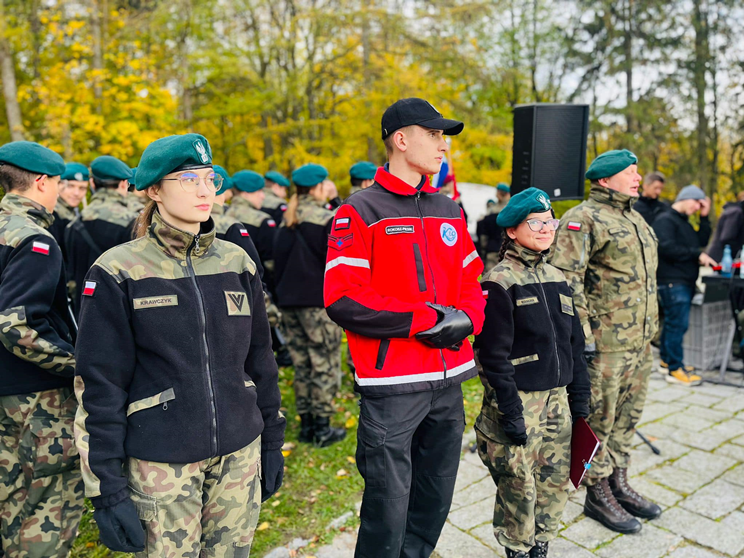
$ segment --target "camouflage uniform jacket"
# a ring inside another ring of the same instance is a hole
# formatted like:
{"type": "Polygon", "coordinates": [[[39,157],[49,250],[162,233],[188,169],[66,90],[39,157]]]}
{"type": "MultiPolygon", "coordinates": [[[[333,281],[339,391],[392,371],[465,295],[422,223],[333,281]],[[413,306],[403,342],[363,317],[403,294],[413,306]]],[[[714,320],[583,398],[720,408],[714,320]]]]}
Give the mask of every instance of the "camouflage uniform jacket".
{"type": "Polygon", "coordinates": [[[551,263],[563,271],[568,279],[583,328],[586,345],[596,344],[596,351],[611,352],[642,349],[652,340],[658,327],[658,312],[656,274],[658,261],[656,236],[641,215],[631,208],[636,198],[596,185],[591,188],[589,199],[568,211],[563,217],[555,240],[551,263]]]}
{"type": "Polygon", "coordinates": [[[140,213],[144,209],[145,205],[145,201],[141,198],[131,193],[126,197],[127,203],[127,207],[132,211],[136,213],[140,213]]]}
{"type": "Polygon", "coordinates": [[[225,208],[215,203],[212,207],[211,216],[215,225],[216,235],[218,239],[225,240],[241,246],[255,263],[260,277],[263,281],[264,273],[264,269],[257,250],[246,227],[241,223],[230,217],[225,214],[225,208]]]}
{"type": "Polygon", "coordinates": [[[269,270],[273,269],[273,248],[277,227],[277,222],[266,213],[253,207],[249,201],[236,195],[233,198],[230,207],[226,210],[225,214],[229,217],[244,224],[250,235],[257,249],[262,262],[269,270]]]}
{"type": "Polygon", "coordinates": [[[247,446],[261,434],[264,449],[280,449],[286,421],[281,415],[278,377],[261,283],[254,263],[239,246],[215,238],[213,221],[208,219],[197,236],[171,227],[156,213],[146,235],[109,251],[99,258],[86,277],[77,349],[78,361],[75,389],[80,405],[76,421],[76,441],[80,454],[87,494],[98,508],[109,506],[128,496],[127,479],[121,473],[125,457],[165,463],[190,463],[229,454],[247,446]]]}
{"type": "Polygon", "coordinates": [[[53,222],[53,216],[38,203],[16,194],[7,194],[0,202],[0,340],[4,348],[0,350],[0,395],[17,395],[71,386],[75,366],[73,342],[74,326],[70,318],[66,295],[64,265],[60,248],[46,228],[53,222]]]}
{"type": "Polygon", "coordinates": [[[75,220],[68,225],[65,234],[65,248],[69,275],[75,286],[75,294],[73,301],[75,313],[79,314],[81,295],[81,285],[89,269],[100,255],[107,250],[131,240],[133,224],[138,214],[129,208],[126,197],[111,189],[100,189],[93,197],[90,203],[75,220]],[[96,250],[86,241],[82,234],[74,228],[75,221],[80,221],[97,246],[96,250]]]}
{"type": "Polygon", "coordinates": [[[572,300],[570,288],[562,272],[546,262],[544,254],[510,243],[504,259],[483,277],[481,284],[487,297],[483,330],[475,341],[485,378],[482,379],[488,393],[492,393],[502,414],[512,416],[523,411],[518,391],[545,391],[559,387],[567,386],[572,412],[581,416],[589,415],[590,381],[583,355],[584,343],[580,321],[572,300]]]}
{"type": "Polygon", "coordinates": [[[284,214],[287,208],[287,201],[281,198],[272,191],[268,189],[265,189],[265,198],[262,204],[261,210],[269,215],[277,224],[281,222],[284,214]]]}
{"type": "Polygon", "coordinates": [[[329,232],[334,212],[326,208],[324,203],[307,195],[299,198],[297,213],[298,222],[294,228],[288,228],[284,221],[279,228],[275,244],[275,268],[277,304],[280,308],[291,307],[324,307],[323,296],[324,275],[329,232]]]}

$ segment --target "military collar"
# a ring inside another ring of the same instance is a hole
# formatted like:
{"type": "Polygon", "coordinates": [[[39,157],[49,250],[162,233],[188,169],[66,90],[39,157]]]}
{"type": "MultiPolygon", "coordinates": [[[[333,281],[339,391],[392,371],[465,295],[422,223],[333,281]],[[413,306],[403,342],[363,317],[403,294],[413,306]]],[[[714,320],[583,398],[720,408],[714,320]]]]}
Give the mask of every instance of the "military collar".
{"type": "Polygon", "coordinates": [[[225,210],[224,206],[222,206],[216,203],[213,203],[211,211],[211,215],[214,215],[219,216],[224,215],[225,210]]]}
{"type": "Polygon", "coordinates": [[[148,231],[149,236],[154,239],[167,255],[177,259],[185,260],[190,252],[192,256],[199,257],[207,253],[215,238],[215,226],[212,218],[201,224],[200,233],[196,235],[179,229],[167,223],[157,210],[153,213],[152,222],[148,231]]]}
{"type": "Polygon", "coordinates": [[[599,185],[592,185],[590,192],[590,198],[600,203],[612,206],[622,210],[630,210],[635,202],[638,200],[638,197],[631,196],[599,185]]]}
{"type": "Polygon", "coordinates": [[[126,197],[122,195],[114,189],[110,188],[99,188],[96,192],[91,199],[91,203],[94,201],[101,203],[111,202],[114,203],[118,203],[128,208],[128,205],[126,197]]]}
{"type": "Polygon", "coordinates": [[[20,195],[19,194],[6,194],[0,202],[0,209],[14,215],[25,216],[41,227],[47,229],[53,224],[54,220],[53,214],[40,204],[30,199],[20,195]]]}
{"type": "Polygon", "coordinates": [[[326,208],[326,202],[317,199],[309,195],[299,196],[298,202],[298,206],[314,206],[322,208],[326,208]]]}
{"type": "Polygon", "coordinates": [[[518,261],[531,268],[534,268],[543,263],[548,252],[537,252],[522,246],[518,245],[514,242],[510,240],[505,257],[507,258],[518,261]]]}
{"type": "Polygon", "coordinates": [[[232,199],[231,205],[234,206],[249,208],[257,211],[261,210],[256,209],[250,201],[242,197],[235,195],[232,199]]]}
{"type": "Polygon", "coordinates": [[[282,203],[286,203],[286,200],[282,198],[269,189],[265,189],[265,197],[268,198],[273,199],[282,203]]]}
{"type": "Polygon", "coordinates": [[[431,194],[439,191],[431,186],[428,176],[422,176],[418,186],[414,187],[405,182],[399,178],[393,175],[389,171],[389,162],[383,167],[378,168],[375,175],[375,182],[379,184],[387,190],[395,194],[411,196],[420,193],[418,192],[431,194]]]}

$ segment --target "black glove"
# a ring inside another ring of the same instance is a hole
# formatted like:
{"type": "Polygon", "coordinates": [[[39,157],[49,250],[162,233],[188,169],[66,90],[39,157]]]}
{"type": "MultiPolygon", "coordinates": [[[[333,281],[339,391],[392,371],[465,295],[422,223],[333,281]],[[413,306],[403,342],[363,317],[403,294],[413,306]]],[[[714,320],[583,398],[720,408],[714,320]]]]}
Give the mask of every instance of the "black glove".
{"type": "Polygon", "coordinates": [[[580,402],[571,401],[569,404],[572,420],[573,423],[579,418],[588,418],[590,409],[589,402],[588,400],[580,402]]]}
{"type": "Polygon", "coordinates": [[[94,510],[94,517],[99,529],[101,542],[112,551],[133,553],[143,551],[145,547],[145,533],[132,500],[128,497],[113,506],[94,510]]]}
{"type": "Polygon", "coordinates": [[[525,422],[523,417],[521,414],[514,417],[502,416],[500,423],[507,437],[512,441],[513,445],[522,446],[526,445],[527,439],[527,435],[525,422]]]}
{"type": "Polygon", "coordinates": [[[440,349],[452,348],[460,343],[474,331],[473,325],[470,319],[464,311],[453,308],[427,302],[427,305],[437,311],[438,317],[438,321],[436,325],[429,329],[415,334],[416,339],[421,341],[432,347],[440,349]]]}
{"type": "Polygon", "coordinates": [[[586,362],[587,366],[590,365],[596,356],[596,346],[595,342],[585,346],[583,354],[584,358],[586,362]]]}
{"type": "Polygon", "coordinates": [[[261,457],[261,461],[263,476],[261,481],[262,497],[262,503],[267,500],[279,490],[282,485],[284,472],[284,457],[280,449],[275,450],[262,450],[261,457]]]}

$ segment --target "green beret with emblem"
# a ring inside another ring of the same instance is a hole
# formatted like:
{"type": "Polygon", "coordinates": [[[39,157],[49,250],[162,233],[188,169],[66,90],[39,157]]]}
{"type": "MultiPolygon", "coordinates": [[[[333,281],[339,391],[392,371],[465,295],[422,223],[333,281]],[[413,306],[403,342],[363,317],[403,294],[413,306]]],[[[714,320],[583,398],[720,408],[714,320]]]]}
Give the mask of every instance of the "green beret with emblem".
{"type": "Polygon", "coordinates": [[[590,165],[585,175],[587,180],[596,180],[613,176],[624,170],[633,164],[637,164],[638,160],[635,154],[628,150],[624,149],[622,150],[614,150],[606,152],[598,156],[590,165]]]}
{"type": "Polygon", "coordinates": [[[374,179],[377,171],[377,166],[370,162],[358,162],[351,167],[349,172],[351,179],[362,180],[367,180],[374,179]]]}
{"type": "Polygon", "coordinates": [[[497,191],[501,191],[506,193],[510,193],[510,187],[508,184],[504,183],[499,183],[497,186],[497,191]]]}
{"type": "Polygon", "coordinates": [[[72,162],[65,165],[65,169],[61,176],[61,180],[84,181],[89,181],[89,171],[87,167],[79,163],[72,162]]]}
{"type": "Polygon", "coordinates": [[[309,188],[313,187],[322,182],[328,177],[328,172],[323,166],[316,164],[307,164],[300,167],[292,172],[292,180],[297,187],[309,188]]]}
{"type": "Polygon", "coordinates": [[[216,174],[222,177],[223,183],[219,190],[216,193],[216,195],[220,195],[224,193],[228,190],[234,187],[233,181],[227,172],[224,168],[218,165],[213,165],[213,169],[216,174]]]}
{"type": "Polygon", "coordinates": [[[234,174],[232,178],[234,187],[240,191],[250,193],[263,189],[265,185],[264,178],[259,173],[248,170],[243,170],[234,174]]]}
{"type": "Polygon", "coordinates": [[[532,213],[542,213],[552,209],[549,197],[545,192],[537,188],[531,187],[511,197],[507,205],[497,216],[497,224],[504,228],[515,227],[525,220],[528,215],[532,213]]]}
{"type": "Polygon", "coordinates": [[[264,176],[265,179],[273,182],[280,186],[288,188],[290,184],[289,180],[277,171],[268,171],[264,176]]]}
{"type": "Polygon", "coordinates": [[[131,168],[118,158],[111,156],[100,156],[93,160],[91,164],[91,173],[93,177],[102,180],[129,180],[133,175],[131,168]]]}
{"type": "Polygon", "coordinates": [[[162,178],[175,171],[211,166],[212,160],[212,152],[208,141],[200,134],[191,133],[180,135],[174,135],[159,139],[151,143],[144,151],[137,168],[136,189],[140,191],[159,183],[162,178]]]}
{"type": "Polygon", "coordinates": [[[23,141],[16,141],[3,145],[0,149],[0,163],[6,163],[32,173],[40,174],[50,176],[61,176],[65,169],[65,163],[61,156],[49,149],[35,142],[23,141]]]}

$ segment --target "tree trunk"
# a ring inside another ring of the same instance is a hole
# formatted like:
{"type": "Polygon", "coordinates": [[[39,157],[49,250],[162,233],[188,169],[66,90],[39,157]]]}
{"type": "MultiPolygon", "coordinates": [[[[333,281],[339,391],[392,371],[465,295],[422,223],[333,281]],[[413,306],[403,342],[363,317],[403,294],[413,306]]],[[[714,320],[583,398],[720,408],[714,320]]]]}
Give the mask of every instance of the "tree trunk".
{"type": "MultiPolygon", "coordinates": [[[[372,0],[369,0],[368,6],[366,1],[362,3],[362,53],[363,75],[366,78],[365,83],[369,88],[372,77],[369,70],[371,54],[369,20],[368,10],[373,4],[372,0]]],[[[372,136],[368,134],[367,141],[367,161],[373,161],[375,154],[375,142],[372,136]]],[[[371,117],[372,109],[371,102],[368,94],[365,102],[367,114],[371,117]]]]}
{"type": "Polygon", "coordinates": [[[633,26],[634,17],[633,10],[633,0],[627,0],[624,27],[624,36],[623,47],[625,59],[626,89],[626,117],[627,133],[632,134],[635,129],[635,125],[633,111],[633,66],[634,61],[633,50],[633,35],[634,31],[633,26]]]}
{"type": "Polygon", "coordinates": [[[18,101],[17,90],[13,52],[10,44],[5,35],[6,28],[5,19],[4,5],[2,0],[0,0],[0,76],[2,79],[3,94],[5,103],[7,119],[12,141],[20,141],[25,139],[25,133],[20,106],[18,101]]]}
{"type": "Polygon", "coordinates": [[[695,32],[695,45],[693,69],[693,78],[696,95],[697,117],[697,152],[698,172],[700,183],[700,187],[710,195],[712,194],[712,186],[708,180],[708,156],[707,152],[708,122],[705,112],[706,72],[706,65],[709,59],[707,36],[707,17],[701,5],[702,0],[693,0],[693,25],[695,32]]]}

